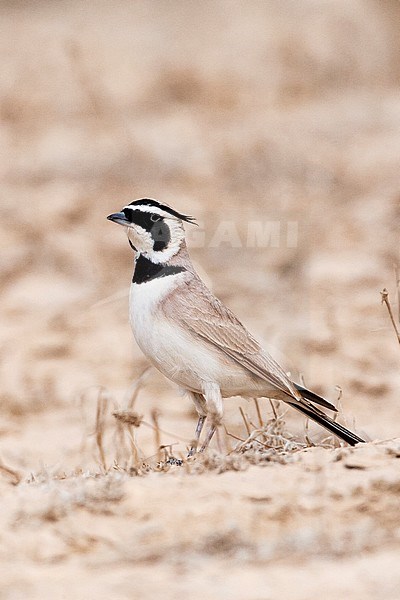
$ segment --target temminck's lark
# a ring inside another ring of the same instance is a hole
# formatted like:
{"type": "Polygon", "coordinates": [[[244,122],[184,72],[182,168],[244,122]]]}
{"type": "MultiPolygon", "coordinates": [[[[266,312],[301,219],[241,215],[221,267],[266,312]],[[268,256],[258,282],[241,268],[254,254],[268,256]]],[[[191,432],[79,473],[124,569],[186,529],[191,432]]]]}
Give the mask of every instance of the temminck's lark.
{"type": "Polygon", "coordinates": [[[315,403],[335,412],[336,409],[331,403],[309,390],[291,381],[281,367],[259,344],[230,310],[210,292],[194,269],[187,250],[183,222],[191,223],[195,220],[153,199],[139,199],[124,207],[121,212],[109,215],[108,219],[126,227],[129,243],[135,254],[135,266],[130,292],[130,323],[138,345],[154,366],[168,378],[187,391],[194,403],[199,416],[195,434],[196,445],[190,449],[189,456],[195,452],[205,420],[208,417],[209,425],[201,450],[207,447],[223,416],[223,398],[235,396],[272,398],[285,402],[351,445],[365,441],[322,412],[315,403]]]}

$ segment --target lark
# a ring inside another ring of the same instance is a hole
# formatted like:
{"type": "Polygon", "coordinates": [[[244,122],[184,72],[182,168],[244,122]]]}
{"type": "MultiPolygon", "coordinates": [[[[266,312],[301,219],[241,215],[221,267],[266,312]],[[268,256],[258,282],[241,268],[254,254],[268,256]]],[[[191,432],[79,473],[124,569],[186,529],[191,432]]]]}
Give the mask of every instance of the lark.
{"type": "Polygon", "coordinates": [[[247,330],[231,310],[215,297],[198,275],[190,259],[185,240],[184,223],[194,223],[194,218],[180,213],[169,206],[151,198],[132,201],[119,212],[109,215],[107,219],[126,227],[130,246],[134,252],[134,271],[130,291],[129,309],[131,326],[136,342],[153,365],[164,375],[186,391],[194,403],[198,416],[194,442],[189,451],[189,457],[196,452],[206,418],[208,426],[200,451],[206,450],[223,416],[223,399],[235,396],[254,398],[264,397],[285,402],[349,444],[354,445],[364,440],[334,420],[317,406],[336,412],[336,407],[328,401],[290,379],[283,369],[247,330]]]}

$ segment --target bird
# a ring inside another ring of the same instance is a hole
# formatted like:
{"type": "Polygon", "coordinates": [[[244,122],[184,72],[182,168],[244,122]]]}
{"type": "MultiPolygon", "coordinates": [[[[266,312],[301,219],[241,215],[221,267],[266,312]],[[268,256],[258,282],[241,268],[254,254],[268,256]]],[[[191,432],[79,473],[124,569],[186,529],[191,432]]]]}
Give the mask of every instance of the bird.
{"type": "Polygon", "coordinates": [[[129,296],[129,319],[134,337],[142,352],[161,373],[188,393],[199,415],[194,438],[187,456],[193,456],[198,450],[204,424],[207,420],[207,430],[199,452],[207,448],[223,417],[223,399],[236,396],[274,399],[285,402],[351,446],[365,441],[326,414],[319,406],[337,413],[336,407],[330,402],[307,388],[292,381],[284,370],[250,333],[230,309],[212,293],[195,270],[186,245],[184,224],[196,224],[195,218],[177,211],[168,205],[151,198],[140,198],[124,206],[121,211],[109,215],[107,219],[126,228],[129,245],[134,253],[134,269],[129,296]]]}

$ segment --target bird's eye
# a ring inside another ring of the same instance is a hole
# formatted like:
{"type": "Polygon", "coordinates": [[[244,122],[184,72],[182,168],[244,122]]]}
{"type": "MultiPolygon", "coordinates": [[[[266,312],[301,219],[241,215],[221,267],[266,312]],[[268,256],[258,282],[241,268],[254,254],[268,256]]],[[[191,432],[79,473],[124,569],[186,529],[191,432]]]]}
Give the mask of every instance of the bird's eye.
{"type": "Polygon", "coordinates": [[[160,216],[155,214],[151,214],[150,216],[150,220],[154,222],[160,221],[161,219],[161,217],[160,216]]]}

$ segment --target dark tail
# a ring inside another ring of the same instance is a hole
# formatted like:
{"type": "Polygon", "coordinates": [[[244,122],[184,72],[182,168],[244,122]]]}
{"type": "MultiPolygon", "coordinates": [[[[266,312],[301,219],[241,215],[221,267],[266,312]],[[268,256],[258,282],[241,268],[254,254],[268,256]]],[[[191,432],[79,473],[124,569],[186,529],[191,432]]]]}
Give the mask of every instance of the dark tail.
{"type": "Polygon", "coordinates": [[[358,443],[366,441],[330,418],[321,411],[314,407],[304,404],[288,402],[291,406],[307,416],[338,437],[352,446],[358,443]]]}
{"type": "Polygon", "coordinates": [[[310,390],[296,383],[294,383],[295,388],[300,392],[301,396],[330,410],[337,412],[337,408],[331,403],[310,390]]]}

